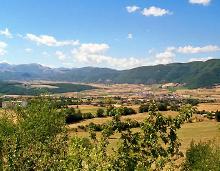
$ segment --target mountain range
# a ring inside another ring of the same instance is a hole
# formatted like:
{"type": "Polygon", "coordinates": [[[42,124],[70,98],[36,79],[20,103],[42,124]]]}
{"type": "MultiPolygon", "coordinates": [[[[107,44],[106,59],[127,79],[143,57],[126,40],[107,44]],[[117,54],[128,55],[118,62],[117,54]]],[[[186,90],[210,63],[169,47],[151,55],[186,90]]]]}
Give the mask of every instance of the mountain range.
{"type": "Polygon", "coordinates": [[[16,80],[21,81],[41,80],[60,81],[82,82],[85,83],[125,83],[146,84],[165,83],[169,82],[184,83],[190,88],[207,87],[220,83],[220,59],[212,59],[204,62],[200,61],[185,63],[175,63],[163,65],[148,66],[144,66],[126,70],[118,70],[106,68],[89,67],[77,68],[53,68],[47,67],[37,64],[29,64],[11,65],[7,63],[0,63],[0,81],[16,80]]]}

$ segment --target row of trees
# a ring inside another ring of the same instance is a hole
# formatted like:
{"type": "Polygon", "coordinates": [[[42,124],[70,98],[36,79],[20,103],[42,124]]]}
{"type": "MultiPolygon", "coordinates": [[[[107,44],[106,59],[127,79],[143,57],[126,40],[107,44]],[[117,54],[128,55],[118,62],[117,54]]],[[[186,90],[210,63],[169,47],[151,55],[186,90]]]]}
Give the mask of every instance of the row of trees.
{"type": "Polygon", "coordinates": [[[134,109],[126,107],[115,108],[114,106],[109,106],[106,110],[106,112],[103,108],[99,108],[96,113],[97,114],[93,114],[89,112],[87,113],[81,113],[81,112],[78,108],[77,110],[73,108],[65,108],[61,111],[65,113],[66,117],[66,123],[68,123],[68,124],[80,121],[84,119],[90,119],[95,117],[99,117],[114,116],[118,114],[123,115],[127,115],[136,114],[136,111],[134,109]]]}

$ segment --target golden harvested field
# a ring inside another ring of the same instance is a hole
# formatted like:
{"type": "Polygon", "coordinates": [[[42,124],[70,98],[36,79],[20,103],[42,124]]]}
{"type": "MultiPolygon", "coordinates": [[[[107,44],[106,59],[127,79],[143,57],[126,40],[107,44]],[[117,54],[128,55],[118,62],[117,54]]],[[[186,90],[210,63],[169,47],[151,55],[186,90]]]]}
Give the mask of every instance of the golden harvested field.
{"type": "Polygon", "coordinates": [[[215,111],[219,110],[220,112],[220,103],[202,103],[197,106],[198,110],[201,110],[199,111],[204,110],[212,112],[210,111],[212,111],[216,112],[215,111]]]}
{"type": "MultiPolygon", "coordinates": [[[[181,149],[184,153],[186,151],[190,144],[192,140],[196,142],[203,141],[216,140],[216,143],[220,143],[220,132],[219,127],[220,129],[220,123],[218,123],[214,121],[206,121],[202,122],[190,123],[185,123],[182,127],[178,132],[178,135],[180,139],[182,144],[181,149]]],[[[118,139],[120,136],[119,132],[110,139],[110,149],[113,147],[117,147],[118,139]]],[[[73,136],[85,137],[89,137],[89,133],[87,132],[71,132],[70,135],[73,136]]],[[[136,128],[132,130],[135,131],[139,131],[139,128],[136,128]]],[[[100,137],[100,133],[97,133],[97,137],[100,137]]]]}
{"type": "Polygon", "coordinates": [[[193,140],[196,142],[202,141],[206,141],[216,139],[217,143],[219,143],[220,141],[220,123],[218,123],[214,121],[205,121],[203,122],[191,123],[187,123],[183,125],[183,126],[178,132],[178,134],[180,138],[182,141],[182,145],[181,149],[185,151],[189,146],[191,141],[193,140]]]}

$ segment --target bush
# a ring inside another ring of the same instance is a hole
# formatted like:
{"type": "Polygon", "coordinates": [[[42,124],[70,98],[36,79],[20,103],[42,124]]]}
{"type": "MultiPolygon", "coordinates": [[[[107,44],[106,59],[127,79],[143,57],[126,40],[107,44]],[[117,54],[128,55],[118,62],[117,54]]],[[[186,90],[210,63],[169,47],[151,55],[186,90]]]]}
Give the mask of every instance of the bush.
{"type": "Polygon", "coordinates": [[[136,111],[132,108],[125,107],[123,108],[124,112],[122,115],[129,115],[136,114],[136,111]]]}
{"type": "Polygon", "coordinates": [[[215,118],[217,122],[220,122],[220,111],[217,110],[215,113],[215,118]]]}
{"type": "Polygon", "coordinates": [[[108,116],[117,116],[115,115],[119,114],[117,109],[113,107],[112,109],[108,111],[108,116]]]}
{"type": "Polygon", "coordinates": [[[114,109],[114,106],[111,105],[107,107],[106,112],[106,116],[110,116],[110,112],[114,109]]]}
{"type": "Polygon", "coordinates": [[[96,117],[104,117],[104,113],[105,113],[104,109],[100,108],[99,108],[96,113],[96,117]]]}
{"type": "Polygon", "coordinates": [[[83,113],[82,116],[83,119],[90,119],[94,118],[93,114],[89,112],[87,113],[83,113]]]}
{"type": "Polygon", "coordinates": [[[77,112],[76,112],[74,108],[66,108],[64,111],[64,112],[66,116],[66,123],[69,124],[82,120],[83,118],[81,113],[79,109],[77,112]]]}
{"type": "Polygon", "coordinates": [[[125,107],[121,107],[117,109],[118,114],[123,115],[127,115],[136,114],[136,111],[132,108],[125,107]]]}
{"type": "Polygon", "coordinates": [[[91,123],[88,123],[90,124],[85,127],[89,130],[96,131],[102,131],[103,129],[102,130],[102,125],[98,124],[94,124],[92,121],[91,123]]]}
{"type": "Polygon", "coordinates": [[[139,109],[139,113],[144,113],[149,111],[149,108],[150,104],[148,103],[146,104],[144,104],[140,105],[139,109]]]}
{"type": "Polygon", "coordinates": [[[192,142],[189,149],[186,152],[186,158],[184,164],[183,162],[182,170],[186,170],[191,171],[198,170],[198,171],[202,170],[207,171],[215,171],[220,170],[220,148],[213,143],[215,142],[201,142],[197,144],[196,144],[193,142],[192,142]]]}
{"type": "Polygon", "coordinates": [[[199,100],[197,99],[186,99],[185,102],[187,104],[191,104],[189,105],[195,106],[199,104],[199,100]]]}
{"type": "Polygon", "coordinates": [[[159,111],[167,111],[169,109],[167,107],[169,106],[167,104],[162,102],[158,102],[157,105],[159,111]]]}

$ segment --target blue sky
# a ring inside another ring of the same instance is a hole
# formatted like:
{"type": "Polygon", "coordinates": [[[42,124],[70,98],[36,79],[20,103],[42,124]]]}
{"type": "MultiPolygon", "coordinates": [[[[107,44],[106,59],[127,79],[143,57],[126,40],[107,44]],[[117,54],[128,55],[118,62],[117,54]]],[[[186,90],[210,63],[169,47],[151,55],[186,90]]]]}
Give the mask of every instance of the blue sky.
{"type": "Polygon", "coordinates": [[[176,62],[185,62],[199,60],[205,60],[220,57],[220,0],[180,0],[176,1],[170,0],[86,0],[23,0],[19,1],[9,0],[0,0],[0,62],[7,62],[12,64],[31,63],[37,63],[48,66],[55,67],[77,67],[90,66],[107,67],[121,69],[125,69],[145,65],[149,65],[164,64],[176,62]]]}

